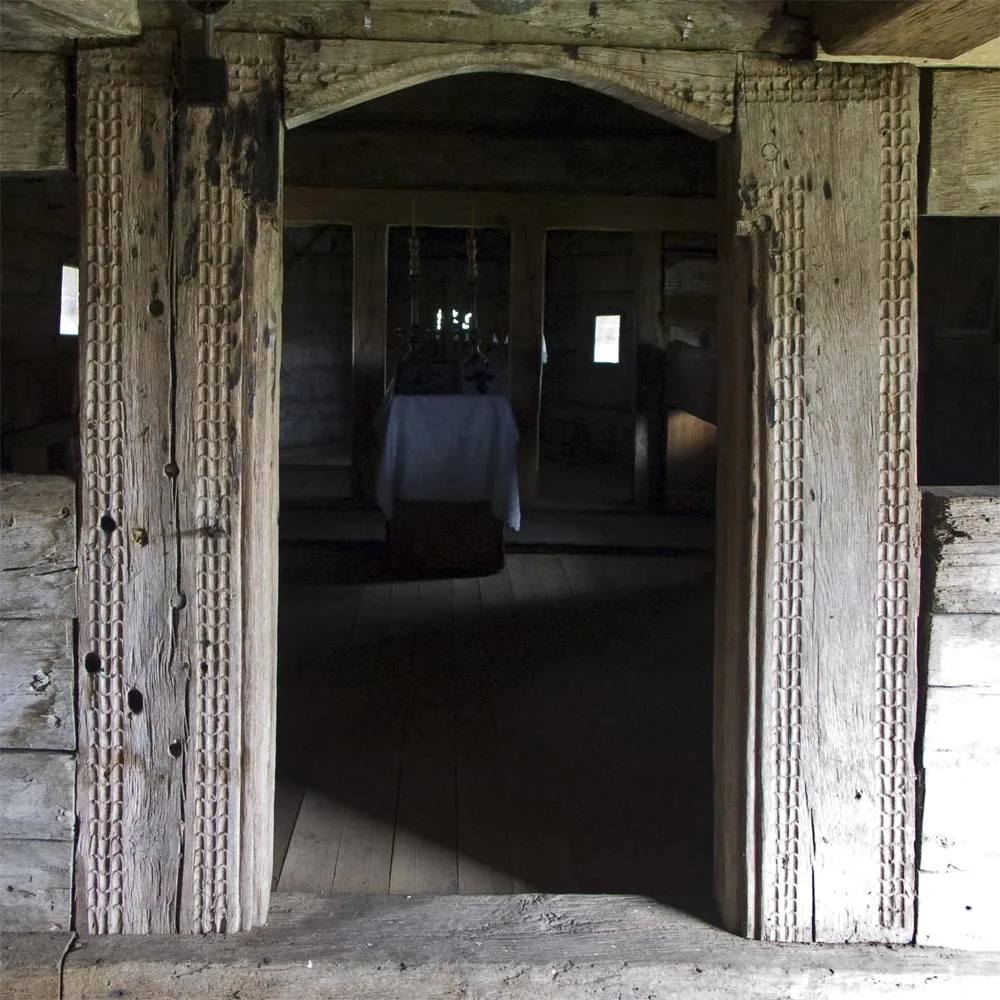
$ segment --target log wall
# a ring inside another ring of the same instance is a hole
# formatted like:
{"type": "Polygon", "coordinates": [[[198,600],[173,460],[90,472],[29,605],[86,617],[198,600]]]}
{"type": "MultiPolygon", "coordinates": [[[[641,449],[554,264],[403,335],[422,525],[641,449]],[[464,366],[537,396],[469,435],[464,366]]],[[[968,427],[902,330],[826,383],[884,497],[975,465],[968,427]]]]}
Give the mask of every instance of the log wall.
{"type": "Polygon", "coordinates": [[[1000,758],[1000,731],[996,725],[1000,702],[1000,491],[996,488],[934,488],[924,494],[924,574],[921,642],[924,722],[921,767],[923,793],[918,883],[917,944],[1000,951],[1000,904],[995,893],[1000,875],[1000,854],[996,834],[1000,818],[995,788],[1000,758]]]}
{"type": "Polygon", "coordinates": [[[76,613],[76,502],[74,482],[62,477],[4,475],[0,480],[0,803],[0,877],[5,891],[0,892],[0,931],[70,930],[72,915],[72,880],[75,807],[74,780],[76,746],[74,628],[76,613]]]}

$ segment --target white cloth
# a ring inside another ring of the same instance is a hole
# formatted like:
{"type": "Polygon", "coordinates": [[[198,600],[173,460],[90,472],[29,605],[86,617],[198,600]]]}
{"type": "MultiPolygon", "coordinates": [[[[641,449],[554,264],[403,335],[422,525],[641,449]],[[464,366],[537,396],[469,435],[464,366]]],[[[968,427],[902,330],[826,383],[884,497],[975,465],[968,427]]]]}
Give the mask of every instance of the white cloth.
{"type": "Polygon", "coordinates": [[[516,531],[521,526],[517,474],[517,428],[508,398],[494,395],[393,395],[388,401],[382,450],[376,484],[376,498],[387,519],[392,517],[395,498],[420,501],[489,502],[495,516],[516,531]]]}

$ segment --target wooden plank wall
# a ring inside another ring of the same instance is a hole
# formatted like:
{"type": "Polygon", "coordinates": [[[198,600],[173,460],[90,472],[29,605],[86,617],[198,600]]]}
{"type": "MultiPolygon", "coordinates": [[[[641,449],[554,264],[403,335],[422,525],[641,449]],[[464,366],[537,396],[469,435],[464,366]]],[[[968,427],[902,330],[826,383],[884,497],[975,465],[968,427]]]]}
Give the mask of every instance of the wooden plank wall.
{"type": "Polygon", "coordinates": [[[76,731],[74,701],[75,669],[73,645],[76,610],[76,503],[74,482],[63,477],[5,475],[0,481],[0,804],[0,880],[6,891],[0,892],[0,931],[68,930],[71,926],[76,731]]]}
{"type": "Polygon", "coordinates": [[[924,596],[922,612],[921,673],[925,695],[922,758],[923,801],[917,915],[917,944],[1000,951],[1000,905],[995,888],[1000,882],[1000,850],[996,833],[1000,823],[1000,807],[995,791],[1000,760],[1000,730],[996,724],[1000,710],[1000,489],[995,488],[936,488],[924,494],[924,596]]]}

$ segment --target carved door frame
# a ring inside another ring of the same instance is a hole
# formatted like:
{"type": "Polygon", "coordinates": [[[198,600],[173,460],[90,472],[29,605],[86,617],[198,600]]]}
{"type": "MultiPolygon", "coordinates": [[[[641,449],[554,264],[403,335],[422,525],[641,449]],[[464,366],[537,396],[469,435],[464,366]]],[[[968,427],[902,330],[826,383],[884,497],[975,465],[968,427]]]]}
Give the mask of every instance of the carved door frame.
{"type": "Polygon", "coordinates": [[[77,909],[81,931],[232,931],[262,924],[269,900],[273,820],[277,525],[277,420],[280,343],[282,94],[285,119],[291,126],[395,89],[453,73],[499,70],[559,77],[621,98],[720,141],[724,282],[720,330],[720,461],[715,692],[716,893],[726,927],[738,933],[778,940],[910,940],[913,924],[915,627],[918,561],[914,464],[916,90],[913,72],[903,67],[834,67],[728,55],[616,49],[363,42],[284,42],[239,34],[221,39],[230,73],[230,106],[217,112],[180,112],[170,83],[174,38],[152,35],[138,45],[80,53],[80,120],[84,295],[81,520],[80,732],[77,909]],[[827,571],[808,560],[838,537],[830,521],[864,528],[844,576],[853,591],[842,620],[828,624],[816,613],[815,584],[827,571]],[[832,397],[867,415],[844,484],[828,476],[823,400],[832,397]],[[857,244],[860,267],[837,299],[839,254],[857,244]],[[831,755],[859,804],[855,810],[827,780],[831,755]],[[840,186],[853,172],[861,178],[854,192],[872,211],[856,217],[840,186]],[[846,353],[837,365],[818,360],[824,337],[846,353]],[[852,849],[867,868],[854,878],[844,866],[852,849]],[[860,634],[846,659],[830,644],[860,634]]]}

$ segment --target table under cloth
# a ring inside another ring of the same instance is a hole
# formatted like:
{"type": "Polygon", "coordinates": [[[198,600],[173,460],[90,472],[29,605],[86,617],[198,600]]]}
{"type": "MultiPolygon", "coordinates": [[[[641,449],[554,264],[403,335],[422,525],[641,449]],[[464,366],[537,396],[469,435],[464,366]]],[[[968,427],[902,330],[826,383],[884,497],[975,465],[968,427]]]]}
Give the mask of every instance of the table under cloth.
{"type": "Polygon", "coordinates": [[[384,425],[384,436],[376,482],[376,499],[387,520],[393,517],[394,500],[467,503],[488,502],[495,517],[516,531],[521,526],[517,472],[517,426],[507,397],[498,395],[391,395],[379,419],[384,425]]]}

